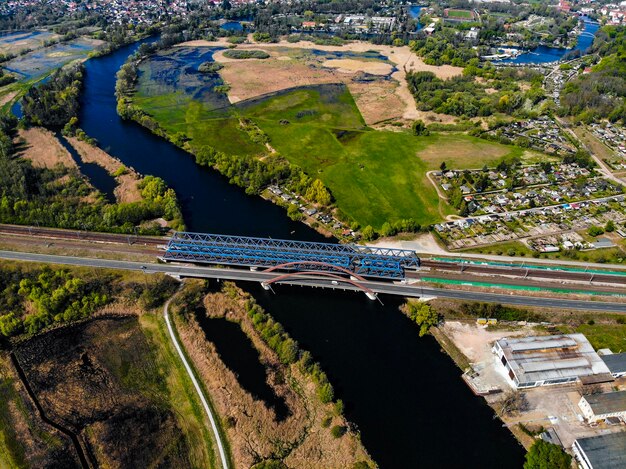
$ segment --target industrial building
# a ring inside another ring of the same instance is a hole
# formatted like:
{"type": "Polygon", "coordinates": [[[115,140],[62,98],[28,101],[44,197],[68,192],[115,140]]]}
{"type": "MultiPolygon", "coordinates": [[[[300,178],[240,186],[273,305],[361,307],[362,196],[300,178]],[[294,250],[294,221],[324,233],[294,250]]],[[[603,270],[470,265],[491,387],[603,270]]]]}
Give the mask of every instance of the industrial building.
{"type": "Polygon", "coordinates": [[[609,369],[613,377],[613,378],[617,379],[626,376],[626,353],[620,353],[614,354],[605,352],[605,354],[601,354],[600,356],[609,369]]]}
{"type": "Polygon", "coordinates": [[[575,440],[572,448],[577,461],[582,469],[622,469],[626,467],[626,432],[614,433],[575,440]]]}
{"type": "Polygon", "coordinates": [[[622,419],[626,419],[626,391],[617,391],[619,392],[602,393],[582,396],[578,404],[585,418],[590,422],[594,422],[611,417],[617,417],[622,419]]]}
{"type": "Polygon", "coordinates": [[[498,340],[494,343],[493,350],[503,367],[510,384],[515,388],[528,388],[547,385],[570,383],[580,380],[584,384],[588,384],[612,381],[613,379],[608,367],[596,352],[583,334],[569,334],[567,335],[539,336],[516,338],[505,338],[498,340]]]}

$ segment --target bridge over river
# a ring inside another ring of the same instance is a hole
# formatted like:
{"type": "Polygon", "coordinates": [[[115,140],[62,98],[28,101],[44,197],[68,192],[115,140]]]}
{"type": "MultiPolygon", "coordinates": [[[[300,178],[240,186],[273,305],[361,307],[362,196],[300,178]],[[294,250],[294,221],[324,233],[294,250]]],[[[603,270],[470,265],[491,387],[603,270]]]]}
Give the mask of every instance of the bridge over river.
{"type": "Polygon", "coordinates": [[[274,273],[271,277],[266,277],[262,282],[263,288],[270,289],[270,284],[296,278],[328,278],[333,286],[346,283],[364,291],[372,299],[376,298],[375,292],[366,286],[367,279],[388,280],[404,280],[406,276],[406,269],[416,271],[420,266],[420,260],[414,251],[408,250],[370,247],[352,244],[342,244],[299,241],[183,232],[176,232],[169,240],[161,260],[199,264],[225,265],[249,268],[254,271],[262,269],[265,274],[274,273]]]}

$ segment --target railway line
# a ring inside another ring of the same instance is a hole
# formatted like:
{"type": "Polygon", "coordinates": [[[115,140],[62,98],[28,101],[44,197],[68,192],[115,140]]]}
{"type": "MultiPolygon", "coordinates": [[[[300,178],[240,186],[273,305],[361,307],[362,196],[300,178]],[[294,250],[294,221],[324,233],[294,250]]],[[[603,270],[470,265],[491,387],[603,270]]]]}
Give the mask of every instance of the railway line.
{"type": "MultiPolygon", "coordinates": [[[[410,279],[418,279],[427,274],[439,272],[457,276],[493,276],[514,279],[522,279],[526,282],[533,281],[568,282],[586,283],[590,285],[599,285],[626,286],[626,271],[612,271],[554,268],[547,268],[546,266],[502,264],[494,263],[470,262],[459,259],[450,259],[442,260],[422,257],[420,271],[407,271],[406,276],[410,279]]],[[[151,252],[157,253],[166,246],[170,238],[165,237],[93,232],[82,230],[71,230],[30,226],[0,225],[0,236],[22,237],[26,239],[40,238],[62,243],[68,246],[77,241],[85,242],[121,244],[143,248],[148,247],[151,252]]]]}

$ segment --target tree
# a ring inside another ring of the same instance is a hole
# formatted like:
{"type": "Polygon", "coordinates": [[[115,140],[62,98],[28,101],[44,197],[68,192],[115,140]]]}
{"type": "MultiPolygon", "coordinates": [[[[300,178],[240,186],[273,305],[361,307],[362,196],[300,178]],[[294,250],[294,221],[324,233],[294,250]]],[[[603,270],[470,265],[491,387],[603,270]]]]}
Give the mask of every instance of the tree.
{"type": "Polygon", "coordinates": [[[533,445],[526,455],[526,461],[524,464],[524,469],[569,469],[571,466],[571,461],[572,457],[568,454],[560,447],[554,444],[549,443],[542,440],[537,440],[533,445]]]}
{"type": "Polygon", "coordinates": [[[296,221],[300,221],[302,218],[302,214],[299,210],[298,206],[294,204],[290,204],[287,211],[288,216],[291,220],[296,221]]]}
{"type": "Polygon", "coordinates": [[[430,134],[429,130],[427,128],[425,123],[421,120],[415,120],[412,125],[412,129],[413,135],[418,136],[426,136],[430,134]]]}
{"type": "Polygon", "coordinates": [[[311,201],[316,202],[322,205],[329,205],[331,201],[331,197],[330,194],[320,179],[316,179],[306,191],[305,196],[306,199],[311,201]]]}
{"type": "Polygon", "coordinates": [[[615,231],[615,225],[613,221],[612,220],[608,220],[606,224],[604,230],[608,233],[615,231]]]}
{"type": "Polygon", "coordinates": [[[589,227],[587,231],[590,236],[598,236],[603,234],[605,232],[604,231],[601,227],[593,225],[589,227]]]}
{"type": "Polygon", "coordinates": [[[437,325],[440,319],[439,314],[428,305],[429,304],[423,303],[412,302],[407,304],[408,315],[420,328],[419,333],[420,337],[426,335],[431,327],[437,325]]]}
{"type": "Polygon", "coordinates": [[[443,172],[445,172],[447,168],[446,162],[444,161],[443,160],[440,166],[440,170],[443,172]]]}
{"type": "Polygon", "coordinates": [[[397,232],[397,229],[388,222],[386,222],[382,225],[381,230],[381,235],[384,237],[390,236],[394,236],[397,232]]]}
{"type": "Polygon", "coordinates": [[[362,230],[362,234],[363,238],[367,241],[369,241],[374,239],[376,234],[372,226],[368,225],[362,230]]]}

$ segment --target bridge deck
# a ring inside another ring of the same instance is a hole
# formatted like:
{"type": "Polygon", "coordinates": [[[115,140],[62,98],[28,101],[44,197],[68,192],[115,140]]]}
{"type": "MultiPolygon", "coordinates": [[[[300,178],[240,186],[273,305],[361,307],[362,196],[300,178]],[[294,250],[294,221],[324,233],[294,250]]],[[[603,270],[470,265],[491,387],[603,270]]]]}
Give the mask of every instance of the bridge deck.
{"type": "Polygon", "coordinates": [[[288,270],[302,270],[298,264],[306,265],[306,270],[330,271],[335,266],[341,267],[363,276],[394,279],[403,278],[405,269],[418,269],[421,262],[413,250],[379,248],[349,244],[337,244],[219,235],[183,232],[176,232],[170,240],[164,256],[164,260],[199,263],[233,265],[252,267],[269,267],[292,263],[288,270]],[[314,261],[316,264],[305,264],[314,261]]]}

